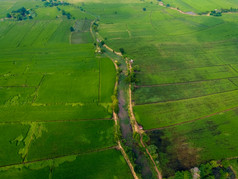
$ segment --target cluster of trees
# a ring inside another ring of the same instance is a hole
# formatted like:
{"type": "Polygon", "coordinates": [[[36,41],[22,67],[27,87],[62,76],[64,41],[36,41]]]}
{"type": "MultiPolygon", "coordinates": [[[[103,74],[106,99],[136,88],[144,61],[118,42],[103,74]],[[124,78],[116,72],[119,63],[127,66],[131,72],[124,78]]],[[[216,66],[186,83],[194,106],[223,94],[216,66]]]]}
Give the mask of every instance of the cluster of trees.
{"type": "Polygon", "coordinates": [[[67,19],[71,19],[72,17],[72,15],[68,12],[67,12],[64,10],[62,10],[62,15],[67,17],[67,19]]]}
{"type": "Polygon", "coordinates": [[[210,161],[210,162],[205,164],[201,164],[198,168],[196,167],[192,169],[190,170],[192,171],[180,171],[176,172],[174,179],[183,178],[190,178],[192,179],[194,175],[199,175],[201,179],[202,178],[232,178],[231,176],[235,174],[230,169],[228,162],[227,164],[227,161],[220,162],[214,161],[210,161]],[[195,169],[197,170],[194,170],[195,169]]]}
{"type": "Polygon", "coordinates": [[[45,7],[51,7],[61,5],[70,5],[70,3],[56,0],[43,0],[41,1],[46,3],[44,3],[45,7]]]}
{"type": "Polygon", "coordinates": [[[92,27],[95,32],[98,32],[98,26],[99,26],[97,22],[94,22],[92,27]]]}
{"type": "Polygon", "coordinates": [[[211,11],[210,15],[215,16],[222,16],[222,12],[217,10],[213,10],[215,11],[211,11]]]}
{"type": "Polygon", "coordinates": [[[224,11],[224,13],[233,12],[238,12],[238,9],[236,8],[232,8],[228,9],[221,9],[222,14],[224,11]]]}
{"type": "Polygon", "coordinates": [[[19,21],[29,19],[33,19],[32,14],[34,14],[36,13],[32,10],[28,10],[24,7],[21,8],[15,11],[10,12],[12,13],[7,13],[6,17],[8,18],[12,18],[17,20],[19,21]]]}
{"type": "Polygon", "coordinates": [[[222,13],[234,12],[238,12],[238,9],[236,8],[229,8],[231,9],[227,9],[215,10],[210,12],[210,15],[215,16],[222,16],[222,13]]]}
{"type": "Polygon", "coordinates": [[[71,26],[70,29],[71,32],[74,32],[75,30],[75,28],[71,26]]]}
{"type": "Polygon", "coordinates": [[[129,82],[133,83],[132,84],[132,90],[134,90],[134,84],[139,82],[138,78],[137,80],[136,72],[139,72],[140,70],[139,66],[138,65],[134,65],[136,66],[132,67],[131,72],[129,69],[128,72],[128,76],[126,77],[126,81],[129,82]]]}

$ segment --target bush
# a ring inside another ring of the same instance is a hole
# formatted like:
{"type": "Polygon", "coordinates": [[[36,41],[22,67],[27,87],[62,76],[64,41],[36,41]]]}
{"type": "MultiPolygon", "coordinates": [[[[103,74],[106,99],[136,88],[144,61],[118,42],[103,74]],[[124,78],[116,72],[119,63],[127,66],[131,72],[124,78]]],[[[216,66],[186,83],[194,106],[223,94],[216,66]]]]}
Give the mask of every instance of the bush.
{"type": "Polygon", "coordinates": [[[122,48],[121,48],[118,50],[122,53],[120,54],[125,54],[125,50],[122,48]]]}
{"type": "Polygon", "coordinates": [[[74,27],[71,26],[70,29],[71,32],[74,32],[75,31],[74,27]]]}

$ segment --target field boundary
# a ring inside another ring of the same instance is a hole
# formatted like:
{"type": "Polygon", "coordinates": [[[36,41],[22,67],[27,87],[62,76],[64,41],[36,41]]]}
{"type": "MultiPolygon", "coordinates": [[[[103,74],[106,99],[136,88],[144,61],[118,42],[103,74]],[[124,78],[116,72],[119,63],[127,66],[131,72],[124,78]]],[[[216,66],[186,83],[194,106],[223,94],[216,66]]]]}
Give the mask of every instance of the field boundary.
{"type": "Polygon", "coordinates": [[[34,103],[38,96],[38,92],[42,83],[43,83],[43,79],[44,80],[46,75],[44,74],[41,79],[37,87],[36,88],[35,92],[33,93],[35,93],[33,98],[32,103],[34,103]]]}
{"type": "Polygon", "coordinates": [[[0,126],[2,124],[14,124],[16,123],[25,124],[34,122],[39,123],[46,123],[61,122],[73,122],[88,121],[109,121],[114,119],[112,118],[102,118],[100,119],[77,119],[61,120],[39,120],[31,121],[33,120],[29,121],[6,121],[0,122],[0,126]]]}
{"type": "Polygon", "coordinates": [[[189,83],[193,84],[205,82],[212,81],[216,81],[228,79],[227,80],[234,78],[238,78],[238,76],[234,76],[234,77],[221,78],[215,79],[202,80],[196,81],[181,82],[173,83],[165,83],[161,84],[147,85],[136,85],[133,87],[138,88],[142,88],[153,87],[168,86],[176,85],[191,84],[189,83]]]}
{"type": "Polygon", "coordinates": [[[201,120],[217,115],[221,113],[223,113],[231,111],[238,109],[238,106],[231,108],[221,111],[207,115],[199,118],[188,121],[186,121],[174,124],[171,125],[158,128],[148,129],[144,131],[147,132],[154,131],[158,130],[161,130],[169,128],[176,126],[185,124],[189,123],[193,123],[193,122],[201,120]]]}

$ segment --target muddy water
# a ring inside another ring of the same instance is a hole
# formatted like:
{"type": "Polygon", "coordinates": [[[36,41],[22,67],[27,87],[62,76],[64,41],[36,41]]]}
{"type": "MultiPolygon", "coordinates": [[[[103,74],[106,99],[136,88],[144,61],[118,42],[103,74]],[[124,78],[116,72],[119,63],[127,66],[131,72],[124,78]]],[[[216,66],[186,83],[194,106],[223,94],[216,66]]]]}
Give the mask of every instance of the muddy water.
{"type": "Polygon", "coordinates": [[[141,167],[141,171],[142,177],[143,178],[149,179],[154,178],[150,168],[150,165],[147,158],[145,156],[143,152],[141,152],[139,148],[136,144],[133,138],[133,133],[132,128],[130,122],[130,118],[129,118],[127,106],[128,106],[128,101],[129,97],[127,95],[129,85],[125,83],[125,74],[126,70],[123,70],[123,71],[120,76],[119,81],[118,90],[119,112],[118,114],[120,122],[120,126],[123,138],[126,139],[126,145],[130,147],[136,157],[136,159],[135,163],[139,166],[141,167]]]}

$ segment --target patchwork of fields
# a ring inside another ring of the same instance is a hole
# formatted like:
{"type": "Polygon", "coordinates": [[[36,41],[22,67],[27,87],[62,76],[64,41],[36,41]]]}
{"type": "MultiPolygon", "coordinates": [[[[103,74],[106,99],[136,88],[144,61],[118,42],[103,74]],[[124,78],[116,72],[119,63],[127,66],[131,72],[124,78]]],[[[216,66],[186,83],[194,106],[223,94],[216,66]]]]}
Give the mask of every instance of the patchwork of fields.
{"type": "MultiPolygon", "coordinates": [[[[0,178],[76,178],[80,176],[87,178],[132,178],[129,167],[118,148],[115,136],[115,126],[112,116],[111,102],[116,80],[116,72],[113,62],[104,56],[95,53],[94,40],[90,32],[90,27],[96,23],[96,33],[111,48],[116,51],[123,48],[125,52],[125,56],[133,60],[132,67],[139,66],[140,70],[135,72],[136,81],[133,85],[133,109],[137,121],[143,128],[150,138],[147,144],[157,146],[158,162],[164,177],[174,176],[175,172],[179,170],[186,170],[211,160],[226,160],[237,175],[238,137],[236,130],[238,115],[238,13],[224,13],[221,17],[193,15],[184,14],[176,10],[159,5],[159,1],[139,0],[122,1],[110,0],[67,0],[75,5],[45,7],[41,0],[0,0],[0,132],[0,178]],[[23,6],[28,9],[34,7],[37,16],[30,20],[17,21],[5,18],[6,14],[23,6]],[[70,11],[70,16],[62,15],[70,11]]],[[[238,8],[237,1],[233,0],[203,0],[199,1],[189,0],[162,0],[165,5],[178,8],[185,12],[202,13],[224,8],[238,8]]]]}
{"type": "MultiPolygon", "coordinates": [[[[159,5],[158,1],[140,3],[136,1],[126,4],[114,2],[102,5],[98,3],[86,4],[86,9],[96,14],[100,14],[100,21],[99,32],[108,46],[117,51],[122,47],[125,51],[127,56],[135,61],[132,66],[139,65],[140,71],[136,72],[137,81],[134,86],[133,97],[135,118],[138,122],[150,136],[151,140],[148,144],[153,144],[157,146],[163,175],[168,176],[174,175],[174,171],[188,169],[210,160],[220,160],[238,155],[238,147],[236,143],[238,136],[234,133],[237,127],[238,91],[238,54],[237,37],[238,13],[224,13],[221,17],[205,16],[191,16],[159,5]]],[[[237,8],[237,1],[209,1],[203,2],[182,0],[184,1],[165,1],[163,2],[174,4],[185,12],[190,11],[196,12],[211,11],[217,8],[237,8]]]]}
{"type": "Polygon", "coordinates": [[[96,54],[92,38],[89,31],[93,16],[83,13],[75,6],[58,6],[66,11],[71,13],[74,18],[67,20],[56,7],[44,7],[42,1],[4,1],[0,0],[1,16],[5,17],[6,13],[23,6],[27,8],[34,8],[38,5],[36,9],[37,16],[32,20],[15,21],[11,20],[0,20],[0,124],[0,178],[76,178],[80,176],[87,178],[132,178],[129,167],[118,148],[115,136],[115,124],[112,118],[111,100],[116,80],[116,72],[113,62],[109,59],[96,54]],[[75,26],[75,33],[70,31],[71,26],[75,26]]]}

